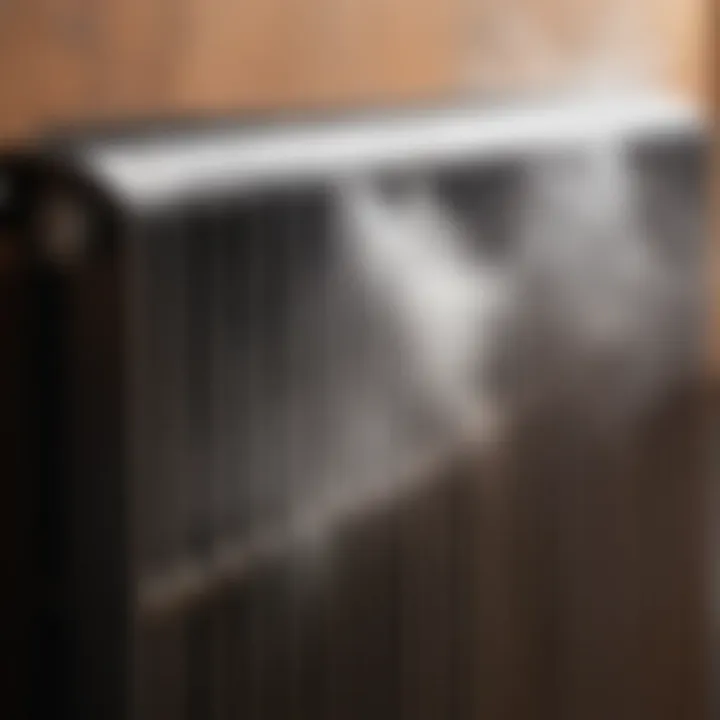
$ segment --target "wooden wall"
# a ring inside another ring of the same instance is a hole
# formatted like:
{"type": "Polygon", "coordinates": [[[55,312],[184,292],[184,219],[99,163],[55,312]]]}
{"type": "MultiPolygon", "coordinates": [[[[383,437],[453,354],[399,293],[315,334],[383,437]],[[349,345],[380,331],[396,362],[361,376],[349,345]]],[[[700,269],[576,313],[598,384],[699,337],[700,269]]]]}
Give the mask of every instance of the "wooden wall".
{"type": "MultiPolygon", "coordinates": [[[[334,104],[421,98],[460,91],[467,87],[523,88],[549,82],[576,66],[597,35],[599,0],[474,0],[296,0],[6,0],[0,4],[0,142],[26,137],[47,125],[107,117],[221,112],[240,108],[297,104],[334,104]],[[542,45],[552,45],[552,63],[543,63],[542,45]]],[[[636,0],[632,17],[640,32],[656,39],[667,62],[661,73],[664,82],[697,96],[701,87],[699,43],[705,0],[636,0]]]]}
{"type": "Polygon", "coordinates": [[[6,139],[27,136],[44,124],[99,117],[176,115],[187,112],[214,113],[248,107],[353,102],[433,95],[452,87],[454,66],[453,4],[428,0],[215,0],[181,3],[174,0],[40,0],[31,3],[12,0],[0,6],[0,134],[6,139]]]}

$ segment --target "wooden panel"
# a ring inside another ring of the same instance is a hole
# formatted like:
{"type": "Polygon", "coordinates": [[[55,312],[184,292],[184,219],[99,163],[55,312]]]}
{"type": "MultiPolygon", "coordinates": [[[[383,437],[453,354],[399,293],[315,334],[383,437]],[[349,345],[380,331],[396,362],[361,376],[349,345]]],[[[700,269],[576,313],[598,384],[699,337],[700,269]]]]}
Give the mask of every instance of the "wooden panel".
{"type": "Polygon", "coordinates": [[[434,95],[453,90],[457,83],[459,56],[456,30],[457,10],[452,3],[437,3],[432,0],[370,0],[353,0],[346,5],[348,10],[339,27],[344,47],[349,49],[349,55],[346,59],[348,76],[346,81],[351,91],[360,96],[392,98],[434,95]]]}
{"type": "Polygon", "coordinates": [[[276,0],[264,2],[238,3],[231,4],[223,0],[188,3],[188,14],[184,21],[184,50],[179,62],[179,75],[181,79],[177,103],[183,108],[204,108],[215,107],[223,109],[250,101],[263,104],[278,93],[278,73],[277,62],[279,39],[275,33],[275,44],[267,41],[279,27],[280,8],[276,0]]]}
{"type": "Polygon", "coordinates": [[[349,0],[341,3],[328,0],[255,0],[231,7],[223,0],[197,0],[190,4],[185,26],[187,43],[180,62],[179,106],[190,108],[219,108],[325,102],[356,102],[366,99],[396,98],[409,95],[435,94],[452,86],[455,66],[451,33],[452,5],[428,0],[411,3],[407,0],[349,0]]]}
{"type": "Polygon", "coordinates": [[[96,42],[95,23],[97,19],[93,4],[87,0],[41,0],[35,2],[9,1],[0,5],[0,140],[36,132],[41,126],[65,121],[91,113],[96,97],[99,81],[98,66],[92,60],[96,42]]]}
{"type": "Polygon", "coordinates": [[[186,112],[214,113],[280,105],[356,103],[436,96],[463,88],[525,91],[554,85],[578,72],[606,40],[612,23],[626,34],[618,51],[605,54],[605,59],[619,64],[633,62],[626,54],[659,53],[664,64],[659,71],[666,84],[696,97],[703,95],[703,68],[707,62],[700,39],[707,0],[642,0],[617,6],[628,10],[614,16],[600,0],[450,0],[243,0],[154,0],[6,0],[0,7],[0,134],[6,138],[33,134],[44,125],[80,118],[177,115],[186,112]]]}
{"type": "Polygon", "coordinates": [[[663,0],[659,8],[662,25],[660,32],[664,40],[666,59],[665,72],[669,86],[705,105],[710,100],[709,85],[712,62],[712,52],[710,27],[712,4],[713,0],[686,0],[681,3],[676,0],[663,0]]]}
{"type": "Polygon", "coordinates": [[[102,17],[98,24],[102,40],[102,48],[97,59],[101,66],[102,77],[101,98],[97,112],[104,116],[150,116],[173,111],[176,89],[177,62],[181,51],[182,27],[181,4],[175,0],[99,0],[102,4],[102,17]]]}
{"type": "Polygon", "coordinates": [[[499,0],[483,0],[468,17],[469,31],[464,35],[471,46],[467,59],[470,78],[477,86],[526,91],[560,86],[587,89],[593,84],[614,86],[631,83],[651,83],[679,91],[697,99],[702,92],[702,68],[707,62],[702,43],[704,12],[707,0],[636,0],[631,3],[615,0],[517,0],[510,3],[499,0]]]}

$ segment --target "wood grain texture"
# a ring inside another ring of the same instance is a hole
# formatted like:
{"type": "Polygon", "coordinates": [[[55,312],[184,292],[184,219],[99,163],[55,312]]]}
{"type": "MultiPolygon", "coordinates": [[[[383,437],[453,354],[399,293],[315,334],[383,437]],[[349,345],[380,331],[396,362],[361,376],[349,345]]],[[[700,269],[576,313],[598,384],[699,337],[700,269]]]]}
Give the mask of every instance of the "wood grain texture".
{"type": "MultiPolygon", "coordinates": [[[[470,88],[520,92],[551,86],[577,71],[597,43],[606,4],[593,0],[516,0],[512,3],[480,0],[474,5],[464,0],[250,0],[234,3],[227,0],[43,0],[34,2],[9,1],[0,5],[0,141],[35,136],[44,127],[77,120],[236,112],[246,108],[309,105],[338,105],[429,98],[470,88]]],[[[663,51],[662,83],[695,97],[703,97],[707,46],[701,43],[707,0],[645,0],[632,4],[636,36],[630,44],[636,50],[645,38],[663,51]]]]}
{"type": "Polygon", "coordinates": [[[142,0],[100,0],[100,17],[97,24],[97,31],[101,41],[95,59],[101,79],[96,108],[97,116],[111,118],[152,116],[175,111],[178,63],[182,47],[182,11],[184,3],[173,0],[157,0],[153,2],[142,0]]]}
{"type": "Polygon", "coordinates": [[[4,3],[0,8],[0,142],[35,134],[47,126],[65,122],[92,114],[99,82],[98,65],[94,62],[96,10],[94,4],[80,0],[44,0],[32,3],[18,2],[4,3]]]}

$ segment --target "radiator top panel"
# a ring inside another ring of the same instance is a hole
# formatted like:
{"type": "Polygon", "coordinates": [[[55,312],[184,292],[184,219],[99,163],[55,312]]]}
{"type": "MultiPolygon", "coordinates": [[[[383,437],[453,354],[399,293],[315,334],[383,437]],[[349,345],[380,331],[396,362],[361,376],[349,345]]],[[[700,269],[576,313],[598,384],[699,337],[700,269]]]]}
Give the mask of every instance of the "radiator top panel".
{"type": "Polygon", "coordinates": [[[193,198],[252,192],[264,187],[325,180],[336,181],[349,174],[411,167],[501,161],[546,153],[613,138],[630,142],[664,141],[698,135],[705,123],[692,106],[662,96],[639,96],[559,98],[551,102],[505,108],[471,106],[371,113],[328,120],[318,118],[272,119],[235,128],[229,125],[206,129],[161,129],[80,137],[71,142],[71,158],[114,196],[135,207],[151,208],[193,198]]]}

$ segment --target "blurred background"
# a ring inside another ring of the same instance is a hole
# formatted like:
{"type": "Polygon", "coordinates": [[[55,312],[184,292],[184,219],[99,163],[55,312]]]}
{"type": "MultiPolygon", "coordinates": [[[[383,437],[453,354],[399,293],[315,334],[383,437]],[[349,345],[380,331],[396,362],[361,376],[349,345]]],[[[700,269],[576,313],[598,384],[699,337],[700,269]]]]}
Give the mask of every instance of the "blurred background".
{"type": "Polygon", "coordinates": [[[0,7],[0,136],[5,143],[29,137],[47,125],[112,118],[222,113],[250,108],[374,104],[469,94],[519,96],[570,86],[580,87],[599,77],[613,82],[655,84],[704,104],[708,98],[710,0],[503,0],[119,0],[5,0],[0,7]]]}

